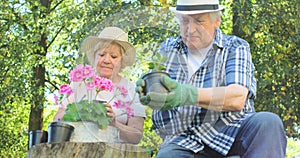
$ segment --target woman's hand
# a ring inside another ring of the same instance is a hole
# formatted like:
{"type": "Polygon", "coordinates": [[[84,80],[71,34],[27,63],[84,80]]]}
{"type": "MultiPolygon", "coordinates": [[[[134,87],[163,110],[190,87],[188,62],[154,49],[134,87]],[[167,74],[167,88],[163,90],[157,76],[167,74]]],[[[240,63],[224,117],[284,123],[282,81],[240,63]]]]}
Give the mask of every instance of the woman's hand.
{"type": "Polygon", "coordinates": [[[107,114],[107,115],[111,117],[112,119],[112,125],[114,125],[116,120],[115,119],[115,114],[113,110],[111,105],[108,103],[106,104],[107,114]]]}
{"type": "Polygon", "coordinates": [[[64,117],[66,108],[59,108],[54,117],[53,121],[59,121],[63,120],[63,115],[64,117]]]}

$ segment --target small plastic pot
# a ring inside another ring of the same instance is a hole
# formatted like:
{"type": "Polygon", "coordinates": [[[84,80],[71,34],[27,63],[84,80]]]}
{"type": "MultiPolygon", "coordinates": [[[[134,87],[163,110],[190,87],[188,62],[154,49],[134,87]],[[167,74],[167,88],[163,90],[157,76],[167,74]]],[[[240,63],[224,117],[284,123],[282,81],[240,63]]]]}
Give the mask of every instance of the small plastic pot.
{"type": "Polygon", "coordinates": [[[65,142],[70,141],[71,136],[74,131],[74,127],[66,123],[61,122],[57,121],[59,122],[53,122],[49,124],[48,129],[48,141],[49,143],[60,142],[65,142]]]}
{"type": "MultiPolygon", "coordinates": [[[[169,92],[167,88],[162,84],[161,83],[161,77],[164,75],[170,76],[168,73],[160,71],[153,71],[155,72],[151,72],[143,76],[142,78],[145,82],[145,86],[143,90],[143,93],[146,94],[150,92],[163,93],[167,93],[169,92]]],[[[164,105],[164,101],[160,102],[154,101],[150,101],[148,105],[146,105],[155,110],[161,110],[164,105]]]]}
{"type": "Polygon", "coordinates": [[[43,143],[47,143],[48,139],[48,133],[47,131],[39,130],[33,130],[29,132],[29,136],[28,149],[29,149],[33,146],[37,144],[43,143]]]}
{"type": "Polygon", "coordinates": [[[145,82],[145,87],[143,91],[146,95],[149,92],[153,92],[164,93],[168,92],[168,91],[165,86],[161,84],[161,76],[164,75],[171,76],[167,73],[162,71],[154,71],[152,72],[151,72],[147,74],[145,74],[142,78],[145,82]]]}

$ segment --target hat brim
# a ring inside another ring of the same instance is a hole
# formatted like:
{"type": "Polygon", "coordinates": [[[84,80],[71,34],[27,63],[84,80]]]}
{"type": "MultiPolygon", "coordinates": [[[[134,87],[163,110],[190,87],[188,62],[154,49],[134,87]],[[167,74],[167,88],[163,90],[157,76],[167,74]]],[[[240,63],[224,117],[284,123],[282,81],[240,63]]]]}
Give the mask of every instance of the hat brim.
{"type": "Polygon", "coordinates": [[[170,7],[170,11],[174,12],[176,14],[183,14],[188,15],[197,14],[206,13],[220,11],[224,9],[225,8],[226,8],[225,6],[221,5],[218,6],[220,7],[216,10],[196,10],[182,11],[176,10],[176,7],[170,7]]]}
{"type": "Polygon", "coordinates": [[[90,36],[84,40],[81,46],[81,50],[85,52],[89,61],[92,62],[93,62],[94,58],[95,47],[100,41],[104,40],[118,43],[124,50],[124,54],[125,53],[123,56],[122,63],[123,66],[130,66],[134,63],[136,55],[136,51],[133,45],[128,42],[124,41],[117,40],[113,40],[108,38],[101,38],[94,36],[90,36]]]}

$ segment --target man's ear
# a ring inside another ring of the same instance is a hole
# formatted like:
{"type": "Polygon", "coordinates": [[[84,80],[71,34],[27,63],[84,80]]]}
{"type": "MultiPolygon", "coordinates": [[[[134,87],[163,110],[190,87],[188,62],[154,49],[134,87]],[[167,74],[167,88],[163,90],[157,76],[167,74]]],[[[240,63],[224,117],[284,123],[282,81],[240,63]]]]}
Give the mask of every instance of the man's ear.
{"type": "Polygon", "coordinates": [[[220,17],[216,19],[215,24],[215,28],[219,28],[219,27],[221,23],[221,17],[220,17]]]}

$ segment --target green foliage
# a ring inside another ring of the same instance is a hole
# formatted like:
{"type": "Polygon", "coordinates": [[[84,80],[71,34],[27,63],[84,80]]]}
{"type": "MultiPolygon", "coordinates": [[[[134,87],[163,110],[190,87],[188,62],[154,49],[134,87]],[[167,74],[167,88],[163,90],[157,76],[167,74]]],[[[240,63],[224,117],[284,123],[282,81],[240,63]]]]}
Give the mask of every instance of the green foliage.
{"type": "Polygon", "coordinates": [[[232,0],[221,0],[220,3],[222,5],[226,7],[222,12],[222,20],[220,28],[221,29],[223,33],[227,34],[231,34],[232,32],[233,21],[232,16],[233,12],[232,14],[232,7],[229,6],[232,6],[232,0]]]}
{"type": "Polygon", "coordinates": [[[146,107],[146,116],[147,116],[144,123],[144,132],[143,137],[140,143],[139,142],[139,146],[143,147],[145,149],[150,153],[151,153],[152,157],[155,157],[158,151],[158,148],[161,143],[162,143],[162,139],[158,136],[152,126],[152,119],[151,113],[152,115],[152,109],[148,107],[146,107]]]}
{"type": "Polygon", "coordinates": [[[0,126],[0,139],[1,137],[0,144],[1,147],[0,152],[0,157],[12,157],[10,158],[19,157],[25,157],[28,147],[27,143],[28,139],[28,122],[30,106],[25,104],[24,102],[13,102],[15,103],[5,104],[8,106],[0,106],[0,119],[1,117],[0,126]]]}
{"type": "Polygon", "coordinates": [[[300,141],[297,139],[289,138],[287,141],[287,153],[286,158],[296,158],[300,156],[300,141]]]}
{"type": "Polygon", "coordinates": [[[242,32],[242,37],[250,43],[253,60],[256,67],[257,89],[257,99],[255,100],[255,104],[257,111],[270,111],[279,115],[282,119],[288,136],[291,137],[300,138],[299,130],[300,122],[300,110],[299,106],[300,82],[299,78],[300,60],[299,43],[300,39],[299,32],[299,19],[297,13],[299,10],[296,0],[286,1],[266,0],[268,1],[234,1],[235,3],[239,18],[237,20],[241,30],[236,32],[242,32]]]}
{"type": "Polygon", "coordinates": [[[74,103],[68,104],[66,111],[66,113],[63,118],[64,121],[69,121],[73,122],[82,121],[91,121],[97,123],[100,127],[101,128],[105,129],[112,120],[108,115],[107,117],[107,112],[106,107],[104,103],[92,102],[87,101],[89,100],[81,100],[81,101],[74,103]]]}
{"type": "Polygon", "coordinates": [[[44,117],[44,122],[42,130],[48,131],[46,130],[48,130],[48,126],[53,120],[54,116],[57,111],[58,107],[54,106],[46,106],[44,109],[44,115],[43,113],[44,117]]]}
{"type": "Polygon", "coordinates": [[[166,69],[164,65],[163,64],[167,59],[168,58],[163,56],[159,53],[154,53],[152,57],[148,63],[148,69],[151,69],[152,71],[156,71],[165,70],[166,69]]]}

